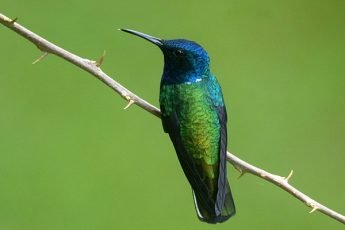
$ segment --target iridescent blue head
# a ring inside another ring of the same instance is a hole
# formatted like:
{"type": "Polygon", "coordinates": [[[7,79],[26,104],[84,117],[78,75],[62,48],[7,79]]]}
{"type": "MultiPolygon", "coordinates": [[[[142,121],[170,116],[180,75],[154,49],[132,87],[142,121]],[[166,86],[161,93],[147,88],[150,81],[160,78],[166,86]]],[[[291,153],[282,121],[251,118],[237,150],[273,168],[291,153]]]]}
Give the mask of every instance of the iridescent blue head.
{"type": "Polygon", "coordinates": [[[145,39],[158,46],[162,51],[164,55],[164,70],[162,79],[162,83],[168,84],[191,83],[200,81],[204,77],[208,75],[209,71],[209,57],[206,51],[199,45],[195,42],[183,39],[165,40],[148,35],[137,31],[126,29],[121,29],[122,31],[130,33],[145,39]]]}

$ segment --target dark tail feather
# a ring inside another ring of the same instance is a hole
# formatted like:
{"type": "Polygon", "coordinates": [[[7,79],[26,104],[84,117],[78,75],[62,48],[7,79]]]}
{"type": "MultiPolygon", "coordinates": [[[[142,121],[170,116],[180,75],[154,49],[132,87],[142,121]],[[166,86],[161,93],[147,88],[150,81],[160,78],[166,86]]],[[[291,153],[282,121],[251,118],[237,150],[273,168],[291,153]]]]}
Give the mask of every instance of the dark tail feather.
{"type": "Polygon", "coordinates": [[[234,202],[230,188],[229,184],[227,181],[226,189],[224,205],[222,210],[221,213],[222,216],[227,216],[227,220],[228,219],[232,216],[235,215],[236,211],[234,202]]]}
{"type": "Polygon", "coordinates": [[[227,220],[236,213],[235,209],[235,205],[233,199],[229,185],[229,183],[227,183],[225,193],[225,199],[220,213],[216,214],[216,206],[214,210],[210,211],[208,208],[202,207],[202,202],[198,202],[198,200],[193,191],[193,195],[195,207],[199,220],[208,223],[212,224],[221,223],[227,220]]]}

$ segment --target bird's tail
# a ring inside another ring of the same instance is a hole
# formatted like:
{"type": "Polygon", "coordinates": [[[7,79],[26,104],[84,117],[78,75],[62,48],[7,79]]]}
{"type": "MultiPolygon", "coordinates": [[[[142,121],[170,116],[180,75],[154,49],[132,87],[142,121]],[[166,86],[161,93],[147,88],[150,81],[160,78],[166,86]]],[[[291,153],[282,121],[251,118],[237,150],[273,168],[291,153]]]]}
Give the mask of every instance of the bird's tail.
{"type": "Polygon", "coordinates": [[[194,190],[193,193],[194,203],[198,218],[202,221],[208,223],[214,224],[223,222],[227,220],[236,213],[235,208],[235,206],[230,188],[228,181],[225,187],[225,198],[220,212],[216,210],[216,206],[215,204],[213,209],[211,209],[207,207],[203,207],[204,202],[199,202],[197,197],[195,195],[194,190]]]}

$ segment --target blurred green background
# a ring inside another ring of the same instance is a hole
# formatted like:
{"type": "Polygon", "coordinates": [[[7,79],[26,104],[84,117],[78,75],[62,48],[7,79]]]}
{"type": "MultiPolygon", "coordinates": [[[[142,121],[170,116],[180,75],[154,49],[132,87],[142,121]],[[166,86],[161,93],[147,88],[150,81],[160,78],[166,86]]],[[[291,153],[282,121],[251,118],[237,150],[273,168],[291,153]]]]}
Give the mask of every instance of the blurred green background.
{"type": "MultiPolygon", "coordinates": [[[[97,59],[105,49],[107,53],[103,70],[133,91],[158,106],[159,83],[163,65],[162,53],[156,47],[143,40],[115,30],[122,27],[131,28],[163,38],[186,38],[197,41],[207,49],[212,59],[212,68],[222,85],[229,115],[230,150],[244,160],[277,174],[286,176],[292,168],[295,173],[291,183],[315,199],[345,214],[345,2],[341,0],[301,0],[283,1],[263,0],[181,1],[108,1],[72,0],[68,1],[18,0],[1,0],[1,12],[11,17],[19,17],[19,22],[58,45],[89,59],[97,59]]],[[[96,79],[66,62],[51,55],[38,64],[31,64],[40,54],[39,49],[3,26],[0,28],[0,230],[115,229],[312,229],[344,229],[343,225],[319,213],[310,214],[306,206],[278,188],[249,174],[238,180],[239,172],[229,166],[229,176],[237,207],[237,215],[226,223],[214,226],[201,223],[196,218],[190,189],[180,167],[168,136],[163,133],[159,120],[136,106],[124,111],[125,101],[96,79]]]]}

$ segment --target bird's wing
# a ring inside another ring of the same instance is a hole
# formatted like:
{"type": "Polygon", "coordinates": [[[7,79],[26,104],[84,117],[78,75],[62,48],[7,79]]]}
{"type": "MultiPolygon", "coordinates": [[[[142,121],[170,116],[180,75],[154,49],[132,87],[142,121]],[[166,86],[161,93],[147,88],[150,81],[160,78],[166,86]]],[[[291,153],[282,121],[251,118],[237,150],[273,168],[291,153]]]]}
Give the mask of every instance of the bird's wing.
{"type": "MultiPolygon", "coordinates": [[[[179,160],[185,174],[194,191],[194,193],[197,197],[198,202],[200,207],[206,208],[207,213],[215,213],[215,207],[214,198],[209,196],[209,188],[205,177],[202,170],[195,160],[191,155],[187,153],[181,136],[179,120],[176,112],[172,112],[169,116],[162,116],[162,120],[164,131],[168,133],[172,141],[179,160]]],[[[160,108],[163,110],[165,108],[160,108]]]]}
{"type": "Polygon", "coordinates": [[[226,110],[225,106],[217,106],[217,112],[219,120],[220,126],[219,150],[218,179],[218,188],[216,202],[216,214],[218,215],[220,214],[224,204],[225,198],[225,191],[227,183],[226,157],[227,147],[227,126],[226,128],[227,118],[226,110]]]}

